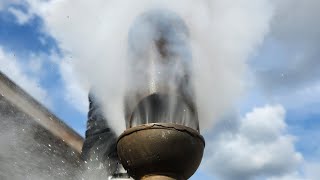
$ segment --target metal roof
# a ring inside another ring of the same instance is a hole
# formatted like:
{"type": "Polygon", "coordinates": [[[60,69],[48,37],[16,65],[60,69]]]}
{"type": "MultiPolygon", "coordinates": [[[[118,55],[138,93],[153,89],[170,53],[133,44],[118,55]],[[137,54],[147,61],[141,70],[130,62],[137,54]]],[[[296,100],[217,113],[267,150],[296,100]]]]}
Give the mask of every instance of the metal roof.
{"type": "Polygon", "coordinates": [[[17,85],[4,74],[0,71],[0,95],[5,97],[8,101],[14,105],[22,111],[32,117],[35,122],[53,134],[53,135],[62,140],[73,149],[78,152],[81,153],[83,142],[83,138],[76,132],[72,129],[40,103],[27,93],[20,87],[17,85]]]}

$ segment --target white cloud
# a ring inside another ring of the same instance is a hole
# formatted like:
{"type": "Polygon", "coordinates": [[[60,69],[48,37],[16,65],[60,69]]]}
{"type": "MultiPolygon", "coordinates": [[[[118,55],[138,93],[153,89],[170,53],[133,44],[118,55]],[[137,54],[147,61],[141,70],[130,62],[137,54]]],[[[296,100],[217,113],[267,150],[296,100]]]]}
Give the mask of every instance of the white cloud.
{"type": "Polygon", "coordinates": [[[240,131],[247,137],[249,138],[253,141],[261,141],[265,142],[272,141],[278,138],[282,134],[286,127],[286,123],[284,122],[285,114],[285,110],[280,106],[267,106],[263,108],[254,108],[252,113],[247,113],[243,120],[241,121],[242,123],[240,127],[240,131]]]}
{"type": "Polygon", "coordinates": [[[271,48],[277,48],[276,54],[262,54],[269,56],[270,67],[264,67],[266,70],[257,73],[258,77],[258,81],[269,93],[280,93],[276,91],[282,90],[283,94],[287,94],[288,91],[293,92],[307,86],[311,86],[315,83],[319,83],[320,70],[318,70],[320,53],[319,49],[320,31],[320,24],[318,20],[320,13],[319,9],[320,5],[320,1],[316,0],[300,1],[302,0],[275,0],[275,15],[271,24],[271,31],[269,38],[274,40],[271,48]]]}
{"type": "Polygon", "coordinates": [[[312,180],[316,180],[319,179],[320,175],[320,163],[318,162],[307,162],[305,165],[304,172],[305,170],[305,175],[308,179],[312,180]]]}
{"type": "Polygon", "coordinates": [[[20,0],[1,0],[0,3],[0,11],[6,10],[9,6],[13,4],[18,4],[23,2],[20,0]]]}
{"type": "MultiPolygon", "coordinates": [[[[22,65],[18,65],[19,63],[17,60],[16,63],[21,70],[24,65],[24,69],[20,71],[24,71],[24,75],[28,74],[29,77],[33,79],[38,83],[39,79],[44,76],[50,71],[50,67],[44,67],[44,62],[47,61],[53,65],[57,65],[61,76],[63,85],[61,95],[65,96],[66,102],[73,106],[77,110],[82,113],[86,113],[88,109],[88,102],[87,95],[88,89],[84,79],[79,80],[73,66],[67,53],[64,54],[65,57],[62,57],[51,51],[49,54],[37,54],[31,53],[26,64],[22,65]]],[[[55,1],[47,1],[29,0],[25,1],[17,0],[9,1],[5,0],[0,2],[0,10],[7,8],[8,12],[15,16],[18,24],[22,25],[30,22],[34,16],[39,15],[43,15],[42,13],[46,12],[47,8],[54,8],[55,1]],[[22,11],[22,10],[10,5],[21,5],[25,7],[27,11],[22,11]]],[[[46,43],[43,37],[40,36],[39,39],[42,44],[46,43]]],[[[33,92],[33,90],[31,94],[41,94],[41,90],[37,90],[36,89],[37,93],[33,92]]]]}
{"type": "Polygon", "coordinates": [[[9,13],[13,15],[14,16],[16,21],[19,25],[23,25],[29,22],[34,17],[35,13],[31,11],[31,10],[28,5],[28,3],[27,1],[19,0],[1,0],[0,3],[0,11],[4,11],[9,13]],[[16,6],[17,5],[25,6],[26,7],[26,11],[24,11],[16,6]]]}
{"type": "Polygon", "coordinates": [[[315,179],[308,179],[304,177],[298,172],[294,172],[294,173],[283,175],[285,176],[273,177],[266,179],[268,180],[317,180],[315,179]]]}
{"type": "Polygon", "coordinates": [[[60,74],[62,78],[64,84],[63,89],[63,94],[66,98],[66,102],[76,108],[79,112],[84,114],[87,113],[88,109],[88,96],[89,86],[86,88],[85,84],[89,84],[85,82],[84,83],[85,79],[80,82],[75,73],[72,64],[71,65],[69,61],[64,60],[59,63],[60,74]]]}
{"type": "Polygon", "coordinates": [[[39,57],[32,57],[30,61],[28,62],[28,66],[27,66],[30,71],[34,74],[39,75],[41,75],[43,66],[43,59],[42,59],[39,57]]]}
{"type": "Polygon", "coordinates": [[[21,87],[32,96],[39,101],[44,104],[48,106],[51,106],[51,101],[46,90],[40,86],[40,81],[39,77],[30,76],[29,74],[25,72],[25,66],[17,59],[13,53],[9,53],[4,51],[2,47],[0,45],[0,71],[4,73],[5,74],[18,85],[21,87]]]}
{"type": "Polygon", "coordinates": [[[283,107],[279,105],[275,106],[270,106],[268,105],[261,108],[254,108],[252,112],[246,114],[246,116],[240,120],[237,130],[220,132],[214,139],[207,142],[207,155],[204,161],[204,167],[208,170],[212,171],[222,179],[230,180],[247,179],[256,179],[260,177],[267,177],[278,176],[286,174],[296,170],[296,169],[303,159],[302,155],[295,150],[294,145],[295,138],[292,136],[286,133],[285,115],[285,111],[283,107]]]}
{"type": "Polygon", "coordinates": [[[284,105],[287,109],[294,110],[297,112],[300,112],[300,114],[313,113],[318,113],[317,111],[317,107],[314,107],[310,108],[310,105],[313,106],[318,103],[319,103],[320,95],[320,82],[314,82],[308,86],[304,86],[287,93],[283,94],[274,94],[272,98],[271,99],[284,105]]]}
{"type": "MultiPolygon", "coordinates": [[[[252,63],[251,70],[255,72],[253,74],[254,90],[248,92],[252,94],[258,94],[265,101],[261,103],[279,103],[286,107],[287,111],[294,112],[301,117],[308,114],[318,114],[320,91],[320,72],[318,68],[320,65],[319,56],[320,58],[320,24],[318,20],[320,13],[319,9],[320,1],[316,0],[300,1],[302,0],[271,0],[275,6],[274,17],[271,22],[270,31],[265,42],[252,63]]],[[[251,101],[257,101],[257,96],[251,101]]]]}
{"type": "Polygon", "coordinates": [[[32,19],[34,15],[28,12],[25,12],[17,8],[11,7],[9,7],[8,11],[13,15],[14,15],[16,19],[18,24],[21,25],[23,25],[27,23],[32,19]]]}
{"type": "Polygon", "coordinates": [[[274,177],[269,178],[266,180],[318,180],[320,176],[320,163],[318,162],[307,162],[309,161],[305,162],[301,165],[301,169],[299,172],[298,170],[289,174],[283,175],[284,176],[274,177]]]}

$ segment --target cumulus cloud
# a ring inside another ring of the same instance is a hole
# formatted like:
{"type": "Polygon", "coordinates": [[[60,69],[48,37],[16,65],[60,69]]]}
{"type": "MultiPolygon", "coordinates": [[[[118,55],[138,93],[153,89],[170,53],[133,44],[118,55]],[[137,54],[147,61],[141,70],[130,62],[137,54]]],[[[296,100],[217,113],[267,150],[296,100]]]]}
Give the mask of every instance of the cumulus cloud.
{"type": "Polygon", "coordinates": [[[13,15],[15,16],[16,20],[19,25],[23,25],[27,23],[33,18],[33,14],[29,13],[30,12],[25,12],[20,9],[12,7],[9,7],[8,11],[13,15]]]}
{"type": "Polygon", "coordinates": [[[263,177],[281,176],[295,171],[303,160],[303,158],[301,154],[295,150],[294,144],[295,138],[287,133],[287,127],[285,121],[285,110],[281,105],[272,106],[266,105],[265,107],[255,108],[239,120],[237,129],[230,131],[220,131],[211,140],[207,140],[207,154],[204,161],[204,168],[214,172],[219,178],[227,180],[233,180],[244,179],[248,180],[253,179],[257,179],[263,177]]]}
{"type": "Polygon", "coordinates": [[[320,82],[314,82],[312,83],[314,84],[306,86],[297,88],[299,89],[294,89],[286,93],[280,94],[270,94],[273,95],[272,99],[277,102],[281,102],[287,109],[294,110],[302,115],[307,115],[308,113],[315,114],[319,114],[318,109],[319,102],[320,96],[320,82]]]}
{"type": "Polygon", "coordinates": [[[320,33],[320,24],[318,20],[320,14],[319,10],[320,2],[317,0],[302,1],[298,0],[281,0],[279,1],[274,1],[275,7],[275,14],[271,24],[271,32],[268,38],[272,39],[272,43],[266,46],[273,46],[276,50],[264,52],[261,52],[263,56],[268,56],[267,61],[271,61],[270,66],[265,68],[261,71],[257,71],[258,82],[269,92],[285,91],[298,89],[308,86],[312,86],[314,83],[319,82],[320,71],[318,69],[320,63],[319,59],[320,55],[319,51],[320,33]],[[275,54],[271,54],[274,52],[278,52],[275,54]]]}
{"type": "MultiPolygon", "coordinates": [[[[39,86],[39,82],[44,79],[48,72],[54,69],[48,66],[58,66],[58,73],[61,77],[63,87],[59,88],[60,92],[59,96],[64,96],[67,103],[68,103],[78,111],[83,114],[87,112],[88,103],[87,96],[88,89],[86,84],[82,78],[81,82],[76,75],[74,68],[71,63],[72,57],[70,59],[69,53],[64,53],[63,56],[59,55],[56,51],[52,50],[48,53],[39,53],[35,54],[31,51],[25,64],[17,58],[14,59],[15,67],[18,67],[19,71],[23,71],[24,75],[29,77],[35,80],[38,84],[37,88],[42,90],[32,90],[28,92],[36,97],[41,97],[36,99],[43,103],[45,98],[37,94],[47,94],[44,89],[39,86]]],[[[6,11],[12,14],[16,19],[16,21],[19,25],[23,25],[30,22],[35,16],[40,15],[45,12],[47,8],[52,7],[51,3],[55,1],[49,1],[29,0],[25,1],[17,0],[4,0],[0,2],[0,11],[6,11]]],[[[47,43],[43,37],[39,36],[40,41],[44,45],[47,43]]],[[[45,27],[40,27],[44,29],[38,29],[44,34],[46,34],[45,27]]],[[[51,103],[45,103],[45,105],[49,105],[52,109],[51,103]]],[[[20,81],[19,80],[15,82],[20,85],[20,81]]],[[[51,36],[51,33],[46,35],[51,36]]],[[[26,87],[22,85],[20,86],[26,87]]]]}
{"type": "Polygon", "coordinates": [[[316,180],[314,179],[308,179],[304,177],[298,172],[294,172],[294,173],[283,175],[285,176],[273,177],[266,179],[268,180],[316,180]]]}
{"type": "Polygon", "coordinates": [[[23,2],[20,0],[1,0],[0,3],[0,11],[6,10],[9,6],[15,4],[19,4],[23,2]]]}
{"type": "Polygon", "coordinates": [[[301,169],[300,171],[296,171],[289,174],[284,175],[279,177],[273,177],[266,179],[269,180],[317,180],[320,176],[320,164],[317,162],[307,162],[309,161],[305,162],[301,165],[301,169]]]}
{"type": "Polygon", "coordinates": [[[308,179],[313,180],[315,180],[319,178],[320,176],[320,163],[318,162],[307,162],[304,169],[305,169],[305,175],[308,179]]]}
{"type": "Polygon", "coordinates": [[[60,72],[63,82],[63,95],[65,96],[66,102],[73,106],[77,110],[81,113],[85,114],[88,110],[88,97],[89,85],[85,86],[86,82],[80,81],[75,74],[73,67],[68,60],[63,60],[58,64],[60,72]]]}
{"type": "Polygon", "coordinates": [[[17,84],[21,87],[32,96],[39,101],[44,104],[48,106],[51,106],[51,101],[46,90],[40,86],[40,78],[36,76],[32,76],[26,72],[25,66],[17,59],[13,53],[6,52],[0,45],[0,64],[2,64],[0,67],[0,71],[6,75],[17,84]]]}

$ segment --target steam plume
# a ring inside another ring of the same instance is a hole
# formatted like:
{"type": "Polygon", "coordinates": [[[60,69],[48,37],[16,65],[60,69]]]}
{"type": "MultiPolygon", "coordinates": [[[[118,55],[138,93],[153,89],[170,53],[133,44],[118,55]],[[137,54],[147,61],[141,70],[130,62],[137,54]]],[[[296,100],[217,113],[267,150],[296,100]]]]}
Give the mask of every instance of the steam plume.
{"type": "Polygon", "coordinates": [[[135,18],[142,13],[151,9],[167,9],[176,13],[184,20],[190,32],[190,41],[193,58],[192,65],[194,75],[192,80],[195,87],[196,103],[198,107],[200,124],[202,129],[212,126],[224,110],[229,107],[240,94],[243,87],[243,78],[247,58],[257,45],[262,42],[264,36],[268,31],[268,25],[272,15],[272,7],[268,0],[255,1],[251,0],[241,0],[237,1],[225,0],[203,0],[199,1],[185,0],[168,1],[170,0],[158,1],[140,0],[136,1],[122,0],[100,0],[90,1],[80,0],[75,3],[70,1],[53,1],[42,7],[39,11],[44,18],[47,31],[57,39],[65,53],[73,56],[72,64],[78,73],[78,77],[85,87],[93,86],[105,109],[105,114],[111,126],[119,133],[125,128],[123,113],[123,103],[124,89],[126,85],[125,75],[128,41],[128,32],[135,18]]]}

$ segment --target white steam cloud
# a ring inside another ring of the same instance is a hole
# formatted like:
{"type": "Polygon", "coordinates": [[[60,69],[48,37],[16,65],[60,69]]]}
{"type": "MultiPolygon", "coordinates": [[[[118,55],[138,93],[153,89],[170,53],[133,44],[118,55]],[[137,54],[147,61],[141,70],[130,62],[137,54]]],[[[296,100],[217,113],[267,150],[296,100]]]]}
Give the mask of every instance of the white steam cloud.
{"type": "MultiPolygon", "coordinates": [[[[126,0],[85,0],[71,1],[54,0],[50,1],[26,0],[31,8],[30,13],[34,13],[42,17],[46,26],[45,31],[56,38],[66,57],[70,57],[73,70],[68,66],[61,71],[67,70],[63,78],[69,86],[68,93],[73,98],[77,95],[73,91],[82,92],[81,100],[73,100],[83,109],[82,101],[87,101],[83,96],[83,89],[87,91],[90,86],[95,88],[105,107],[105,112],[110,123],[120,134],[124,128],[123,105],[123,96],[125,85],[125,63],[127,52],[127,34],[134,19],[140,14],[152,8],[164,8],[174,11],[182,17],[190,29],[194,69],[194,80],[201,127],[203,129],[214,124],[222,113],[229,107],[240,94],[245,84],[243,79],[248,57],[263,40],[271,28],[270,37],[276,39],[281,46],[289,49],[288,62],[284,59],[274,58],[271,68],[259,75],[258,80],[269,89],[276,89],[283,87],[296,88],[316,81],[319,73],[317,67],[319,22],[314,19],[318,17],[319,1],[315,0],[306,1],[292,0],[239,0],[235,1],[227,0],[170,0],[138,0],[134,1],[126,0]],[[75,78],[69,78],[76,70],[81,90],[74,82],[75,78]],[[273,14],[275,18],[271,21],[273,14]]],[[[232,130],[220,133],[207,148],[212,153],[207,162],[206,167],[220,177],[227,179],[259,179],[263,178],[276,179],[304,179],[299,171],[293,171],[304,160],[294,148],[294,138],[288,134],[284,118],[284,109],[280,106],[267,106],[253,110],[238,122],[232,121],[232,130]]],[[[307,179],[318,179],[319,164],[307,167],[307,179]]],[[[5,7],[7,0],[0,2],[0,10],[5,7]]]]}
{"type": "Polygon", "coordinates": [[[243,86],[243,78],[247,58],[257,45],[262,42],[264,36],[268,31],[268,25],[272,15],[272,7],[268,0],[257,1],[251,0],[228,1],[212,0],[193,1],[189,0],[165,1],[153,1],[141,0],[137,1],[121,0],[110,0],[106,1],[100,0],[90,1],[80,0],[75,3],[71,1],[56,1],[41,4],[31,1],[30,6],[45,20],[46,30],[58,40],[60,46],[67,54],[72,56],[73,64],[81,82],[94,88],[105,109],[105,114],[110,124],[119,134],[125,127],[123,112],[123,101],[125,82],[125,62],[127,54],[127,37],[129,29],[136,17],[146,11],[153,8],[162,8],[170,10],[181,16],[186,23],[190,31],[193,60],[194,82],[201,128],[210,127],[223,112],[239,95],[243,86]]]}

